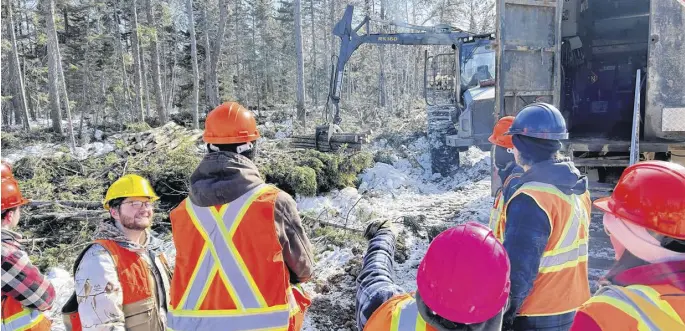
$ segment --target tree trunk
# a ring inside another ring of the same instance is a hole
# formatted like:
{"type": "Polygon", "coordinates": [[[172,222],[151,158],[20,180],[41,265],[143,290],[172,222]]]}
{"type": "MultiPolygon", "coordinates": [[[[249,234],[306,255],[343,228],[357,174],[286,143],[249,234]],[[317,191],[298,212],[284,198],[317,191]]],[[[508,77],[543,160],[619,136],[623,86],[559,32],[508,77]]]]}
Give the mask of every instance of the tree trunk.
{"type": "MultiPolygon", "coordinates": [[[[58,69],[57,72],[61,81],[61,87],[64,106],[67,114],[70,142],[71,142],[72,152],[74,152],[76,147],[73,120],[71,112],[71,107],[67,91],[67,87],[61,60],[61,52],[59,48],[59,44],[57,42],[55,51],[56,55],[56,61],[58,69]]],[[[57,40],[56,30],[52,30],[55,36],[55,40],[57,40]]],[[[50,1],[53,3],[53,10],[54,8],[54,4],[53,0],[50,1]]],[[[54,20],[53,22],[53,29],[54,27],[54,20]]]]}
{"type": "Polygon", "coordinates": [[[186,0],[186,7],[188,20],[190,39],[191,37],[191,58],[193,74],[192,106],[191,111],[193,119],[193,129],[199,129],[199,115],[198,111],[199,95],[199,72],[197,58],[197,45],[195,29],[195,24],[193,10],[193,0],[186,0]]]}
{"type": "MultiPolygon", "coordinates": [[[[239,36],[241,36],[240,26],[240,22],[236,20],[234,27],[234,34],[236,41],[236,45],[237,49],[234,49],[236,64],[235,78],[232,81],[234,88],[235,94],[238,101],[242,104],[245,99],[241,82],[242,78],[241,73],[241,59],[240,55],[242,51],[239,36]]],[[[235,5],[234,17],[240,20],[241,10],[241,5],[239,0],[235,5]]]]}
{"type": "MultiPolygon", "coordinates": [[[[24,88],[26,100],[26,105],[29,111],[32,120],[36,121],[37,120],[36,107],[34,107],[33,100],[29,90],[27,89],[26,88],[26,84],[28,83],[25,83],[25,89],[24,88]]],[[[27,59],[23,58],[23,64],[22,69],[23,67],[22,77],[25,79],[22,81],[25,81],[26,73],[26,60],[27,59]]]]}
{"type": "Polygon", "coordinates": [[[134,118],[136,118],[142,122],[145,118],[145,115],[143,107],[143,90],[142,81],[143,79],[141,69],[141,61],[139,47],[139,37],[137,13],[137,0],[132,0],[132,6],[131,11],[132,19],[131,40],[134,65],[134,76],[135,92],[136,98],[134,102],[134,114],[134,118]]]}
{"type": "Polygon", "coordinates": [[[304,102],[305,98],[304,83],[304,67],[302,43],[301,14],[301,0],[295,0],[294,5],[295,44],[297,65],[297,113],[298,121],[299,119],[304,127],[306,124],[306,114],[304,102]]]}
{"type": "MultiPolygon", "coordinates": [[[[385,68],[385,45],[379,45],[380,57],[380,62],[379,85],[379,103],[381,107],[386,107],[386,80],[384,66],[385,68]]],[[[385,9],[386,5],[385,0],[381,0],[380,15],[381,20],[385,20],[385,9]]]]}
{"type": "Polygon", "coordinates": [[[27,101],[21,67],[19,61],[18,54],[12,9],[10,0],[5,0],[4,8],[6,13],[5,17],[7,33],[9,34],[12,51],[8,54],[10,65],[9,63],[10,75],[14,77],[11,79],[14,83],[14,91],[12,94],[12,101],[18,116],[16,117],[22,119],[23,125],[26,130],[30,130],[29,113],[28,114],[27,101]]]}
{"type": "MultiPolygon", "coordinates": [[[[329,84],[330,77],[328,77],[330,70],[330,60],[328,55],[330,52],[329,39],[325,35],[329,33],[328,29],[332,29],[333,24],[329,26],[331,27],[325,30],[323,41],[324,41],[323,51],[322,51],[324,63],[323,64],[324,67],[322,71],[324,74],[326,84],[329,84]]],[[[322,16],[326,17],[323,21],[327,23],[327,17],[325,13],[324,11],[322,16]]],[[[335,0],[327,0],[331,2],[335,0]]],[[[325,1],[323,5],[325,9],[325,1]]]]}
{"type": "Polygon", "coordinates": [[[150,52],[152,71],[153,86],[155,97],[155,107],[160,124],[162,125],[167,122],[167,114],[165,108],[165,104],[162,89],[160,71],[160,64],[158,44],[157,24],[152,9],[152,0],[146,0],[145,3],[146,7],[147,23],[153,30],[150,43],[150,52]]]}
{"type": "Polygon", "coordinates": [[[146,70],[146,63],[142,47],[140,45],[139,50],[141,62],[141,75],[143,80],[142,82],[142,86],[145,98],[144,106],[145,110],[145,118],[150,118],[150,99],[149,95],[148,74],[148,70],[146,70]]]}
{"type": "Polygon", "coordinates": [[[212,90],[213,90],[209,75],[211,59],[213,58],[214,54],[212,54],[209,33],[210,29],[209,22],[208,24],[209,18],[207,12],[207,8],[210,2],[206,0],[203,7],[202,12],[202,17],[204,32],[204,38],[203,38],[205,50],[204,71],[203,76],[204,74],[205,99],[206,107],[211,109],[219,104],[215,104],[212,90]]]}
{"type": "MultiPolygon", "coordinates": [[[[118,14],[118,0],[114,1],[112,26],[113,30],[115,48],[121,68],[122,85],[124,89],[124,102],[129,112],[133,112],[133,105],[131,101],[131,96],[128,76],[124,59],[124,50],[121,41],[121,35],[119,26],[120,22],[118,14]]],[[[118,122],[123,123],[120,112],[116,112],[115,117],[118,122]]],[[[102,117],[106,117],[105,113],[102,117]]]]}
{"type": "Polygon", "coordinates": [[[219,90],[218,77],[217,73],[219,60],[221,55],[221,50],[225,34],[227,19],[229,15],[228,10],[228,0],[219,0],[219,24],[216,37],[213,40],[211,47],[208,51],[211,49],[210,65],[208,71],[209,90],[208,91],[208,100],[210,103],[210,107],[217,107],[221,102],[219,95],[219,90]]]}
{"type": "MultiPolygon", "coordinates": [[[[47,29],[46,33],[48,37],[48,54],[52,55],[48,57],[53,61],[53,66],[49,70],[54,72],[55,78],[50,82],[55,82],[56,84],[55,88],[60,87],[63,99],[63,101],[67,114],[70,142],[71,142],[72,152],[74,151],[76,146],[70,107],[63,70],[61,62],[61,57],[54,19],[54,0],[43,0],[44,5],[43,9],[46,16],[47,29]]],[[[61,132],[61,112],[59,115],[59,132],[61,132]]],[[[56,109],[59,111],[59,102],[58,103],[56,109]]],[[[53,120],[57,119],[53,113],[53,120]]],[[[56,97],[56,101],[60,101],[56,97]]],[[[55,108],[53,104],[53,112],[55,108]]],[[[53,129],[55,127],[53,122],[53,129]]]]}
{"type": "Polygon", "coordinates": [[[56,51],[57,47],[57,41],[56,34],[52,33],[55,29],[53,16],[54,10],[52,0],[41,0],[41,10],[44,15],[46,24],[48,68],[48,84],[51,113],[52,127],[53,131],[59,134],[63,134],[61,108],[60,110],[59,78],[58,67],[56,51]]]}
{"type": "Polygon", "coordinates": [[[313,102],[315,106],[318,106],[318,95],[317,72],[317,50],[316,46],[315,23],[315,15],[314,0],[310,0],[311,22],[311,27],[312,49],[312,72],[310,93],[312,96],[313,102]]]}

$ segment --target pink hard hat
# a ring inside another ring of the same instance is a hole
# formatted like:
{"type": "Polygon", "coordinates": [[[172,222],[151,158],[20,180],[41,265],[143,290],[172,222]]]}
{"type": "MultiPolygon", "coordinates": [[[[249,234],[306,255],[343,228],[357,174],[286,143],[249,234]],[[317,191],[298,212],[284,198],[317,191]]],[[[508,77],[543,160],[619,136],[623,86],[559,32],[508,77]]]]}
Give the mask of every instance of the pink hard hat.
{"type": "Polygon", "coordinates": [[[438,235],[430,245],[419,267],[417,277],[418,292],[425,304],[438,315],[453,322],[471,324],[484,322],[498,314],[505,306],[510,290],[510,263],[504,247],[496,238],[490,229],[476,222],[469,222],[446,230],[438,235]]]}

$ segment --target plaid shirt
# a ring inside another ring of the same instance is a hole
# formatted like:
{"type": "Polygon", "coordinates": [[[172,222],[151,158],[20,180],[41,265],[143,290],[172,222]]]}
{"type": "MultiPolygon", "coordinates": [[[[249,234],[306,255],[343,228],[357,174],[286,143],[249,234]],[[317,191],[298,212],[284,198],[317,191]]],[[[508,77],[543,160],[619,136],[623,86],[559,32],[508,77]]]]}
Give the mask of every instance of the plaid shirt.
{"type": "Polygon", "coordinates": [[[38,268],[31,263],[21,244],[17,241],[22,238],[19,234],[6,229],[2,229],[2,272],[1,281],[3,302],[5,297],[12,297],[21,303],[24,307],[44,311],[49,310],[51,307],[55,298],[55,291],[50,281],[45,278],[38,268]]]}

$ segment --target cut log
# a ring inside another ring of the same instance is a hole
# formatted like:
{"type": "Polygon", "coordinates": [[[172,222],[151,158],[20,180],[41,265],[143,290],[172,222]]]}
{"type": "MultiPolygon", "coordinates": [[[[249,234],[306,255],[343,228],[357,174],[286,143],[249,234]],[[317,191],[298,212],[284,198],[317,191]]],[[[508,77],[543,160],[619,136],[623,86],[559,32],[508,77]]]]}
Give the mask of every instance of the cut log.
{"type": "Polygon", "coordinates": [[[343,147],[347,150],[354,150],[356,151],[361,150],[361,144],[334,143],[332,144],[322,143],[317,146],[315,143],[303,143],[291,142],[291,147],[297,148],[316,149],[323,152],[338,151],[343,147]]]}
{"type": "Polygon", "coordinates": [[[291,137],[291,146],[298,148],[316,149],[323,152],[337,151],[344,146],[346,150],[361,150],[361,145],[369,142],[368,134],[346,133],[335,133],[330,136],[330,141],[327,134],[322,134],[317,137],[314,135],[305,135],[307,136],[300,135],[291,137]]]}

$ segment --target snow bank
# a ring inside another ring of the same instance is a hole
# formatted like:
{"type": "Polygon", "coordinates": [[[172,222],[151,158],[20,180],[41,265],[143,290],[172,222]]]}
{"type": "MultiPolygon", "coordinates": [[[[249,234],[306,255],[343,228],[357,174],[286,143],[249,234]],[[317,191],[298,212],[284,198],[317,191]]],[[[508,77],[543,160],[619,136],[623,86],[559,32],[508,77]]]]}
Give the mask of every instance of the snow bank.
{"type": "Polygon", "coordinates": [[[359,192],[365,192],[370,190],[387,191],[396,190],[400,188],[405,188],[417,184],[414,180],[402,172],[391,165],[378,162],[373,166],[375,167],[365,170],[360,176],[362,183],[359,188],[359,192]]]}
{"type": "MultiPolygon", "coordinates": [[[[67,152],[68,154],[68,146],[61,144],[53,144],[42,143],[34,145],[28,146],[20,150],[12,152],[6,156],[3,156],[4,159],[11,163],[15,162],[26,157],[38,156],[55,157],[63,155],[67,152]]],[[[76,159],[81,160],[91,157],[97,157],[115,150],[115,146],[108,142],[94,142],[85,145],[76,147],[75,151],[73,155],[76,159]]]]}

